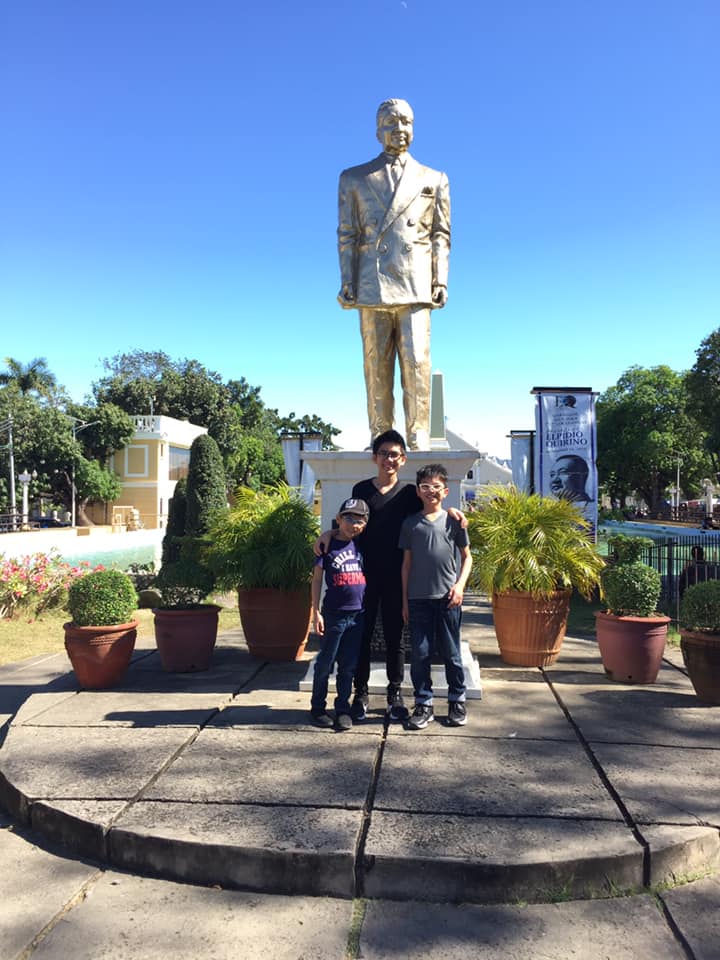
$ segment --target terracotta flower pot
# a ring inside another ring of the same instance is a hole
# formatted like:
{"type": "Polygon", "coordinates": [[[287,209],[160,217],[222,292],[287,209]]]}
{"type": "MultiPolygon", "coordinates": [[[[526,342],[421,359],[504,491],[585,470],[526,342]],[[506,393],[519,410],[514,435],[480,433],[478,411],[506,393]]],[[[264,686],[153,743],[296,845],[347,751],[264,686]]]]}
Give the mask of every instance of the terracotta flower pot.
{"type": "Polygon", "coordinates": [[[101,689],[109,687],[118,682],[124,675],[130,662],[136,641],[138,620],[134,620],[127,623],[107,626],[77,626],[71,622],[64,624],[65,638],[65,647],[80,687],[87,689],[101,689]]]}
{"type": "Polygon", "coordinates": [[[219,607],[213,604],[207,604],[190,610],[158,609],[153,610],[156,643],[163,668],[166,672],[196,672],[208,670],[217,638],[219,607]]]}
{"type": "Polygon", "coordinates": [[[267,660],[297,660],[302,657],[309,633],[311,610],[309,587],[298,591],[286,591],[277,589],[259,588],[238,590],[239,609],[243,632],[250,652],[253,656],[267,660]]]}
{"type": "Polygon", "coordinates": [[[681,629],[681,648],[684,662],[698,698],[707,704],[720,705],[720,635],[704,632],[681,629]]]}
{"type": "Polygon", "coordinates": [[[571,594],[570,590],[557,591],[548,598],[539,598],[528,592],[512,591],[493,594],[493,615],[496,635],[502,659],[508,664],[533,667],[543,667],[554,663],[559,654],[566,630],[571,594]]]}
{"type": "Polygon", "coordinates": [[[651,617],[617,616],[603,612],[596,612],[596,634],[606,675],[613,681],[635,684],[650,684],[656,681],[665,648],[669,618],[665,616],[651,617]]]}

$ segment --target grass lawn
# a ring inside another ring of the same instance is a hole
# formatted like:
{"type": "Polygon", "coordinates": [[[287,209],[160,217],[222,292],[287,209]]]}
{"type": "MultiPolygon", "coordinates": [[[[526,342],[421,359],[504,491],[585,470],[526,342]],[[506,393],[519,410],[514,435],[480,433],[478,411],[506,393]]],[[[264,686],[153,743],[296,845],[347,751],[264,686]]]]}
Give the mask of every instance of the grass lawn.
{"type": "MultiPolygon", "coordinates": [[[[51,610],[34,619],[27,614],[20,613],[12,620],[0,619],[0,665],[6,664],[45,654],[64,652],[64,636],[63,625],[70,618],[66,610],[51,610]]],[[[222,632],[240,627],[237,604],[232,595],[214,598],[221,606],[219,629],[222,632]]],[[[136,610],[135,617],[139,620],[138,639],[154,639],[154,625],[152,612],[148,609],[136,610]]]]}

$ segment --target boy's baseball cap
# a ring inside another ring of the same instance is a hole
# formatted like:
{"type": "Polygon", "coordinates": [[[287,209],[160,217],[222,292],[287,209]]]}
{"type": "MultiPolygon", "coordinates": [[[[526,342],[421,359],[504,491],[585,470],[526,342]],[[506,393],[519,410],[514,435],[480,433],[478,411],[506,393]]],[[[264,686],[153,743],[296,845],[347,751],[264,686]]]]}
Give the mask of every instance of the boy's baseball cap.
{"type": "Polygon", "coordinates": [[[363,499],[349,498],[342,503],[338,512],[339,516],[345,513],[352,513],[363,516],[366,520],[369,515],[369,508],[366,502],[363,499]]]}

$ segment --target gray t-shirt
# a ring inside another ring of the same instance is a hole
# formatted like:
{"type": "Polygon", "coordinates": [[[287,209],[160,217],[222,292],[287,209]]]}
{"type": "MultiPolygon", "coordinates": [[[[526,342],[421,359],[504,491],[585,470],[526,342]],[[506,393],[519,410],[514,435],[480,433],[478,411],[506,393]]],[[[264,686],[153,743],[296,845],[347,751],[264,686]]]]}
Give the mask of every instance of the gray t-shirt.
{"type": "Polygon", "coordinates": [[[459,550],[469,545],[467,531],[444,510],[435,520],[429,520],[420,512],[405,519],[402,526],[398,546],[403,550],[410,550],[412,555],[408,587],[408,599],[442,599],[457,581],[462,562],[459,550]]]}

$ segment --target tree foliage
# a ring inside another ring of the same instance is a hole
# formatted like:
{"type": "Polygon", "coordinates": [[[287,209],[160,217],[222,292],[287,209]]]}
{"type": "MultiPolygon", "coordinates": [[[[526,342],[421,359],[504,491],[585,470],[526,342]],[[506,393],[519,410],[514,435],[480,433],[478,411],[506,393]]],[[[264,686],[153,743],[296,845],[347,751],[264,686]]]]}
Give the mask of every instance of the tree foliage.
{"type": "Polygon", "coordinates": [[[57,380],[50,370],[45,358],[36,358],[26,363],[7,356],[4,361],[7,367],[6,371],[0,372],[0,385],[16,390],[24,397],[32,393],[42,398],[47,399],[52,398],[57,388],[57,380]]]}
{"type": "Polygon", "coordinates": [[[696,352],[696,362],[688,374],[686,379],[689,401],[689,407],[705,433],[705,447],[713,461],[713,475],[720,470],[720,383],[720,329],[717,329],[702,341],[696,352]]]}
{"type": "Polygon", "coordinates": [[[112,403],[132,414],[144,414],[150,411],[205,426],[220,449],[228,482],[233,486],[242,485],[257,488],[280,481],[284,475],[284,465],[279,437],[285,432],[312,431],[321,433],[323,449],[334,449],[334,438],[340,431],[316,415],[306,414],[298,417],[294,412],[282,417],[276,409],[266,407],[260,396],[260,387],[250,385],[244,377],[224,382],[218,373],[208,370],[196,360],[172,360],[164,351],[135,351],[119,354],[103,362],[108,374],[93,385],[93,394],[98,403],[112,403]]]}
{"type": "Polygon", "coordinates": [[[222,458],[217,444],[213,438],[208,435],[200,435],[191,444],[186,493],[187,502],[186,513],[185,534],[194,537],[201,537],[207,532],[211,518],[215,513],[224,509],[227,505],[227,496],[222,458]]]}
{"type": "Polygon", "coordinates": [[[712,468],[704,448],[704,433],[690,412],[685,377],[664,365],[651,368],[631,367],[620,378],[615,386],[611,387],[600,396],[597,403],[598,475],[608,494],[622,503],[630,492],[638,492],[653,511],[659,511],[665,498],[667,489],[675,482],[678,456],[682,467],[682,485],[686,493],[698,489],[702,478],[712,468]]]}

